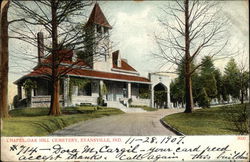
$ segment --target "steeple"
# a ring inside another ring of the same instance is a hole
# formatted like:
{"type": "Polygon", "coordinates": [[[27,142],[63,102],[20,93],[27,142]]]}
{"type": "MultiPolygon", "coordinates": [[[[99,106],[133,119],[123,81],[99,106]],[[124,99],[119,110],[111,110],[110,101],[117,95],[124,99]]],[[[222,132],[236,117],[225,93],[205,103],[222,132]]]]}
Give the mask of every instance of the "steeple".
{"type": "Polygon", "coordinates": [[[98,3],[96,2],[94,7],[91,13],[87,23],[86,25],[90,25],[97,24],[101,26],[106,27],[110,29],[112,28],[110,24],[108,22],[101,9],[98,3]]]}

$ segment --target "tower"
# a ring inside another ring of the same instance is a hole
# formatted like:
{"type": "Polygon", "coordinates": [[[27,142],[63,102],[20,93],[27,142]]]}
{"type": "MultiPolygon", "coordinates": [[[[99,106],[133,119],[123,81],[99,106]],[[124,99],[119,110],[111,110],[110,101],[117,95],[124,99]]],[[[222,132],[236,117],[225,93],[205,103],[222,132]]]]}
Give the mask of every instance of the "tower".
{"type": "Polygon", "coordinates": [[[112,58],[110,41],[109,36],[110,38],[110,30],[113,28],[111,26],[104,15],[98,3],[95,3],[95,5],[86,24],[86,27],[89,34],[86,35],[92,35],[87,39],[92,43],[89,43],[90,49],[89,53],[92,55],[91,61],[94,70],[109,71],[111,70],[112,66],[112,58]]]}

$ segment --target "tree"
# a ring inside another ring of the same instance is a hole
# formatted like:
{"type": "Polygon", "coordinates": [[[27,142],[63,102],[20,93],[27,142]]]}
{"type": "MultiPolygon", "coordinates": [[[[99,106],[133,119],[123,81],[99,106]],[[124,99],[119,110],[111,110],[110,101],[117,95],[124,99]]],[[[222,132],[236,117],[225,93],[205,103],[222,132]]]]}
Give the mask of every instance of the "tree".
{"type": "MultiPolygon", "coordinates": [[[[45,38],[50,44],[45,46],[44,48],[50,57],[51,62],[40,66],[44,66],[46,70],[41,71],[45,79],[49,80],[52,86],[51,102],[49,115],[60,115],[59,95],[60,87],[60,80],[71,70],[74,65],[78,65],[78,60],[74,61],[69,67],[61,66],[61,64],[72,50],[83,50],[84,52],[86,42],[85,38],[89,37],[84,29],[84,24],[78,21],[80,16],[84,16],[83,12],[84,12],[86,7],[91,5],[93,2],[75,0],[67,1],[51,0],[49,1],[30,1],[26,2],[22,1],[13,1],[15,9],[17,8],[16,12],[17,12],[22,22],[25,27],[23,30],[18,30],[12,29],[11,31],[17,35],[11,38],[16,38],[31,44],[37,47],[37,37],[33,30],[34,26],[39,28],[43,28],[47,34],[45,38]],[[71,48],[62,54],[61,51],[66,49],[69,47],[71,48]]],[[[99,41],[105,37],[95,37],[95,41],[99,41]]],[[[100,52],[97,54],[102,55],[100,52]]]]}
{"type": "Polygon", "coordinates": [[[9,67],[8,62],[9,64],[8,55],[8,11],[10,1],[8,0],[6,1],[1,1],[1,6],[0,4],[1,9],[0,22],[0,108],[1,106],[0,114],[1,119],[9,116],[8,111],[8,71],[9,67]]]}
{"type": "Polygon", "coordinates": [[[201,95],[200,93],[198,100],[198,105],[203,108],[209,108],[210,106],[210,101],[211,101],[206,92],[205,88],[204,87],[201,91],[201,95]]]}
{"type": "Polygon", "coordinates": [[[155,102],[157,106],[157,108],[166,108],[165,101],[166,103],[167,93],[165,90],[158,90],[154,92],[155,94],[155,102]]]}
{"type": "Polygon", "coordinates": [[[234,59],[232,57],[227,64],[224,70],[224,81],[226,93],[226,95],[230,95],[234,98],[239,98],[240,96],[240,80],[239,75],[240,77],[240,71],[234,59]]]}
{"type": "Polygon", "coordinates": [[[244,99],[247,95],[248,92],[247,91],[249,87],[249,71],[247,71],[246,65],[242,59],[242,62],[239,63],[239,78],[240,94],[240,100],[242,105],[244,103],[244,99]]]}
{"type": "Polygon", "coordinates": [[[193,73],[191,78],[192,80],[192,85],[193,99],[194,103],[197,103],[199,98],[199,96],[203,87],[202,88],[202,83],[200,79],[199,72],[200,72],[198,69],[197,71],[193,73]]]}
{"type": "Polygon", "coordinates": [[[175,108],[177,105],[177,103],[181,103],[183,106],[184,102],[184,89],[179,79],[180,78],[176,78],[175,80],[170,83],[170,96],[171,102],[173,102],[175,108]]]}
{"type": "Polygon", "coordinates": [[[178,66],[184,58],[185,70],[185,94],[186,106],[185,113],[191,113],[193,108],[192,76],[197,69],[203,64],[201,63],[197,63],[194,68],[191,68],[191,64],[195,62],[195,58],[206,55],[213,57],[218,55],[217,59],[222,55],[222,51],[227,44],[225,28],[227,22],[221,18],[219,14],[219,10],[215,8],[216,4],[211,2],[194,0],[194,1],[185,0],[183,1],[177,1],[173,6],[171,2],[170,4],[163,9],[164,16],[167,15],[167,18],[160,18],[159,20],[163,27],[164,27],[167,34],[163,36],[164,35],[155,36],[156,42],[160,51],[159,53],[154,54],[154,56],[160,59],[178,66]]]}
{"type": "Polygon", "coordinates": [[[214,74],[214,75],[216,81],[217,93],[216,98],[217,98],[219,102],[223,99],[225,98],[225,92],[223,84],[223,80],[222,75],[219,69],[215,69],[214,74]]]}
{"type": "Polygon", "coordinates": [[[217,89],[215,75],[215,68],[211,57],[209,56],[205,56],[202,60],[202,64],[200,74],[200,82],[202,86],[206,92],[207,96],[211,99],[216,97],[217,93],[217,89]]]}
{"type": "MultiPolygon", "coordinates": [[[[185,76],[184,78],[185,70],[185,65],[183,60],[178,66],[176,72],[178,74],[178,78],[175,79],[170,85],[170,89],[171,101],[175,103],[176,102],[182,103],[182,106],[185,102],[185,76]]],[[[199,77],[197,72],[195,72],[192,74],[193,88],[192,86],[193,98],[194,102],[197,102],[198,100],[199,95],[201,91],[202,87],[200,80],[200,77],[199,77]]],[[[194,63],[192,63],[191,66],[192,70],[195,66],[194,63]]]]}
{"type": "Polygon", "coordinates": [[[214,64],[213,63],[212,57],[210,56],[204,56],[206,57],[202,58],[201,73],[214,73],[216,69],[215,68],[214,64]]]}
{"type": "Polygon", "coordinates": [[[240,86],[241,96],[240,101],[241,99],[241,104],[245,103],[244,102],[244,97],[247,96],[248,91],[247,93],[247,91],[249,87],[249,72],[247,71],[241,71],[240,74],[240,86]]]}

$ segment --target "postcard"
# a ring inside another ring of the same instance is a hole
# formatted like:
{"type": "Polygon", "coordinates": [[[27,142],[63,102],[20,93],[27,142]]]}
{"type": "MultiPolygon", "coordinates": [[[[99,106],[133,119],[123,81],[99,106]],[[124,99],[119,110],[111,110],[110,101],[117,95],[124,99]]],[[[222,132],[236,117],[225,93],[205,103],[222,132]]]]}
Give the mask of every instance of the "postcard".
{"type": "Polygon", "coordinates": [[[141,0],[127,1],[81,1],[77,0],[65,1],[54,0],[42,1],[18,1],[2,0],[1,4],[0,31],[0,62],[1,149],[1,161],[170,161],[249,161],[249,26],[248,1],[203,1],[195,0],[173,1],[145,1],[141,0]]]}

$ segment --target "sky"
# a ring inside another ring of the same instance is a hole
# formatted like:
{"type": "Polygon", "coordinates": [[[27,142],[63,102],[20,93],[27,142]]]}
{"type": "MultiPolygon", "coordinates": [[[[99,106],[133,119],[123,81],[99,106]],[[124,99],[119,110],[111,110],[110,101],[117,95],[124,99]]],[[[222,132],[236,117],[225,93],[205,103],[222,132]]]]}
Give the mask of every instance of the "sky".
{"type": "MultiPolygon", "coordinates": [[[[113,28],[111,32],[111,39],[113,43],[113,51],[119,50],[123,58],[127,59],[130,65],[140,72],[142,76],[147,76],[148,72],[169,71],[168,66],[161,68],[162,62],[158,60],[154,60],[151,53],[155,52],[155,42],[152,35],[160,31],[159,23],[157,17],[163,12],[159,9],[165,4],[171,1],[100,1],[99,4],[109,22],[113,28]]],[[[241,49],[239,55],[235,57],[239,64],[243,60],[248,65],[249,55],[249,50],[248,46],[249,42],[249,29],[248,1],[221,1],[223,16],[228,19],[232,25],[229,31],[232,40],[231,45],[235,49],[241,49]]],[[[10,77],[9,79],[11,83],[20,77],[25,74],[35,66],[37,60],[28,61],[20,58],[19,55],[24,52],[37,53],[37,49],[14,39],[10,39],[10,77]],[[21,71],[19,67],[23,66],[21,71]]],[[[228,59],[215,61],[215,66],[223,70],[228,59]]],[[[88,16],[89,15],[93,7],[92,5],[88,11],[88,16]]]]}

